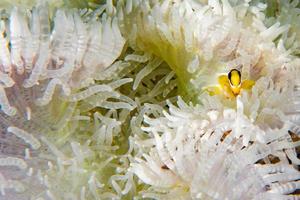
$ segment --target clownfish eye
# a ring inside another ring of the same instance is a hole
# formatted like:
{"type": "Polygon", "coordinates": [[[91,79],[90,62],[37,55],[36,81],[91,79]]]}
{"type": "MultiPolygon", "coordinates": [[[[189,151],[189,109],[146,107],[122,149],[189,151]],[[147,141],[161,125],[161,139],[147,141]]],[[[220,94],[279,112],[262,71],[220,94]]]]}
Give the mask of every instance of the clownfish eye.
{"type": "Polygon", "coordinates": [[[236,69],[232,69],[228,74],[228,79],[231,85],[236,87],[240,85],[241,83],[241,75],[240,71],[236,69]]]}

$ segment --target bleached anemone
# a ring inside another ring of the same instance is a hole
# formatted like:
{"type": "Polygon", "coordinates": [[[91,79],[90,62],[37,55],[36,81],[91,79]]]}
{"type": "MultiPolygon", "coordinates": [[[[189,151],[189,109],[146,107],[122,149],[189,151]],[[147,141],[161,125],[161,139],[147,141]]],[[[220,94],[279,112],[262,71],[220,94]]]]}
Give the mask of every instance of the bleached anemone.
{"type": "Polygon", "coordinates": [[[144,198],[169,199],[297,199],[296,193],[300,188],[298,167],[300,163],[298,156],[299,140],[299,60],[295,55],[294,46],[286,51],[290,24],[271,23],[265,16],[266,5],[257,1],[217,1],[169,0],[165,1],[151,0],[125,0],[116,2],[109,0],[102,3],[95,1],[86,1],[80,5],[83,9],[70,8],[73,3],[56,1],[50,2],[26,2],[26,7],[19,3],[2,9],[0,27],[0,126],[0,199],[140,199],[144,198]],[[254,81],[253,87],[239,92],[233,98],[228,98],[221,93],[209,96],[204,88],[217,85],[220,74],[226,74],[233,68],[241,72],[241,79],[254,81]]]}
{"type": "Polygon", "coordinates": [[[300,38],[299,29],[300,31],[299,23],[297,22],[299,19],[299,2],[298,0],[290,1],[278,0],[280,1],[267,1],[266,16],[265,22],[267,26],[269,26],[277,22],[281,23],[282,24],[288,24],[290,27],[288,31],[283,34],[284,43],[285,47],[289,48],[289,51],[296,55],[299,55],[299,36],[300,38]]]}
{"type": "Polygon", "coordinates": [[[298,110],[299,59],[288,54],[283,45],[283,40],[279,40],[277,46],[273,41],[288,29],[288,25],[280,26],[279,22],[268,28],[264,24],[263,4],[250,5],[246,2],[232,6],[225,0],[221,2],[217,1],[208,1],[208,6],[197,3],[192,4],[187,1],[165,2],[154,4],[143,2],[131,14],[134,21],[131,41],[135,44],[136,48],[151,52],[163,58],[177,74],[179,80],[186,88],[181,88],[194,96],[194,90],[200,93],[200,89],[217,81],[218,74],[226,72],[233,68],[241,69],[243,79],[251,79],[257,82],[250,92],[244,91],[235,99],[228,100],[221,95],[212,97],[196,94],[197,100],[203,104],[195,107],[189,107],[179,101],[179,108],[169,105],[169,115],[166,111],[159,115],[161,109],[150,110],[153,119],[146,116],[145,120],[146,126],[142,129],[150,135],[137,135],[134,140],[139,150],[131,169],[138,177],[151,186],[142,192],[143,196],[159,199],[271,199],[278,198],[282,199],[297,198],[292,193],[299,188],[299,174],[298,170],[299,160],[296,152],[299,142],[293,142],[297,133],[299,123],[298,110]]]}
{"type": "MultiPolygon", "coordinates": [[[[206,109],[200,106],[188,106],[179,98],[177,107],[168,102],[170,112],[163,111],[160,117],[152,118],[145,116],[145,125],[142,129],[150,134],[147,138],[136,137],[134,140],[138,149],[143,150],[134,157],[136,161],[132,163],[130,171],[134,172],[140,179],[151,186],[142,192],[142,196],[157,199],[272,199],[285,199],[298,198],[292,193],[299,188],[299,178],[300,174],[298,170],[299,160],[296,153],[296,149],[299,145],[299,138],[291,131],[295,125],[287,120],[281,122],[280,127],[272,127],[276,122],[269,124],[268,120],[273,120],[264,116],[269,114],[276,115],[276,113],[268,113],[269,108],[264,108],[265,112],[253,110],[251,114],[255,113],[257,121],[250,120],[246,113],[246,108],[242,98],[238,97],[236,110],[225,108],[221,110],[206,109]],[[258,121],[265,118],[264,122],[258,121]]],[[[256,101],[263,104],[264,98],[257,98],[256,101]]],[[[160,112],[156,108],[154,112],[160,112]]]]}
{"type": "Polygon", "coordinates": [[[119,148],[113,144],[113,137],[120,133],[120,124],[117,109],[132,110],[135,106],[134,102],[117,91],[119,87],[133,80],[129,78],[97,83],[106,69],[117,59],[123,48],[124,40],[119,31],[117,19],[111,16],[104,16],[98,20],[94,19],[87,22],[78,11],[57,10],[51,18],[46,4],[41,4],[30,10],[15,7],[10,11],[9,20],[1,20],[1,84],[0,88],[1,118],[1,194],[4,199],[88,199],[111,198],[116,196],[101,183],[106,182],[113,173],[114,168],[107,165],[117,157],[110,155],[119,148]],[[91,109],[111,109],[103,114],[91,109]],[[95,97],[102,100],[95,102],[95,97]],[[102,75],[94,73],[102,71],[102,75]]]}
{"type": "Polygon", "coordinates": [[[268,28],[263,24],[264,16],[261,10],[262,4],[255,6],[246,2],[232,6],[225,0],[221,2],[217,1],[209,1],[208,6],[194,1],[163,1],[160,3],[155,3],[151,1],[142,1],[138,4],[134,4],[127,1],[126,7],[129,14],[125,15],[123,22],[128,35],[130,44],[136,49],[150,52],[163,58],[176,73],[180,74],[179,78],[179,85],[181,94],[187,94],[192,97],[197,96],[203,87],[216,82],[218,73],[227,73],[230,69],[235,68],[241,69],[242,77],[246,79],[252,79],[256,80],[262,76],[273,76],[274,72],[284,66],[290,59],[289,52],[285,50],[281,43],[277,46],[272,41],[288,29],[288,25],[280,26],[279,22],[268,28]]]}

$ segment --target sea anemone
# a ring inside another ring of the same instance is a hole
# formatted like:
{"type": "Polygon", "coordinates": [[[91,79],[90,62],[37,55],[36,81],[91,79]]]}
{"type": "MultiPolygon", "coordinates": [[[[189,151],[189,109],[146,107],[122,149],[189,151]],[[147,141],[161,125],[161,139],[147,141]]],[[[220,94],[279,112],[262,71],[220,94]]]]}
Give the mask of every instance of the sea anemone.
{"type": "Polygon", "coordinates": [[[297,18],[297,2],[285,3],[282,10],[275,14],[271,2],[222,0],[197,1],[189,0],[126,0],[108,1],[58,1],[48,2],[36,1],[4,3],[2,7],[0,27],[0,126],[0,199],[147,199],[296,199],[300,188],[299,131],[300,117],[299,113],[300,61],[297,55],[298,44],[291,45],[291,41],[298,41],[298,24],[284,18],[283,14],[290,8],[292,18],[297,18]],[[234,69],[237,80],[232,78],[230,73],[234,69]],[[218,88],[218,92],[208,92],[210,88],[218,88]],[[251,86],[240,86],[247,81],[251,86]]]}

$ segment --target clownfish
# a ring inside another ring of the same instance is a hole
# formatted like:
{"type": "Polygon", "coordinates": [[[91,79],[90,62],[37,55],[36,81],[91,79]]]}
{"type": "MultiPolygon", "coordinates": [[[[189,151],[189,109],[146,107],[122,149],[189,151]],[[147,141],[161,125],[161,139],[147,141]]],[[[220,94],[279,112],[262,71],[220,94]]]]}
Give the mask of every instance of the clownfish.
{"type": "Polygon", "coordinates": [[[248,90],[252,88],[255,83],[255,81],[251,80],[242,80],[241,73],[240,71],[236,69],[232,69],[227,75],[220,75],[218,78],[218,85],[214,86],[208,86],[203,89],[208,92],[211,96],[214,95],[224,94],[227,98],[233,98],[237,96],[241,93],[242,90],[248,90]]]}

